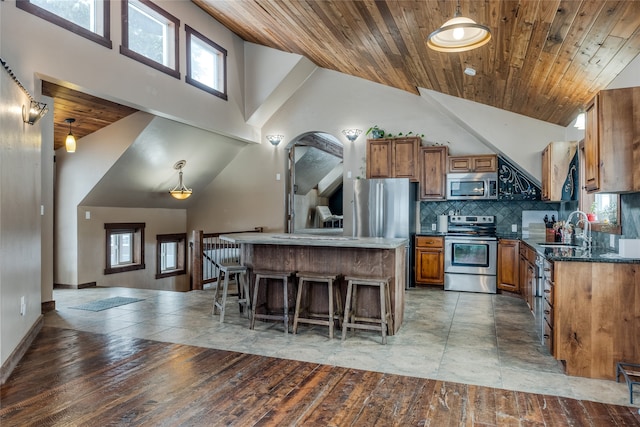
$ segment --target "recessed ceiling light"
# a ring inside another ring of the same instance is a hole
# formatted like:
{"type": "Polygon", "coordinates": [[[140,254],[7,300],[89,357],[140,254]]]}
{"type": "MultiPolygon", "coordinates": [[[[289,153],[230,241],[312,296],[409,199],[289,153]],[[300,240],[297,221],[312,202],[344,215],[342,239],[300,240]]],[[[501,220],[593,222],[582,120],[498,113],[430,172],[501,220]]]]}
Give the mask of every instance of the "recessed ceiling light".
{"type": "Polygon", "coordinates": [[[465,74],[471,76],[475,76],[476,74],[476,70],[470,67],[466,67],[464,71],[465,74]]]}

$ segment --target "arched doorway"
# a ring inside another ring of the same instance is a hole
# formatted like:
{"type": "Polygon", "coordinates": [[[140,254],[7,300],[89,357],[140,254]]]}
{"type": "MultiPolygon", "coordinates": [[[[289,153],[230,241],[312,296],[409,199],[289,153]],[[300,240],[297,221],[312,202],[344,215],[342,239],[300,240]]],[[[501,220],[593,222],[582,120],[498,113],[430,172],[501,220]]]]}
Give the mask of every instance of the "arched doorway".
{"type": "Polygon", "coordinates": [[[341,222],[322,223],[318,214],[318,206],[326,206],[334,216],[341,216],[343,212],[342,190],[343,172],[343,144],[336,138],[329,134],[321,132],[309,132],[292,139],[286,148],[288,157],[286,227],[288,233],[302,233],[306,232],[334,234],[342,234],[341,222]]]}

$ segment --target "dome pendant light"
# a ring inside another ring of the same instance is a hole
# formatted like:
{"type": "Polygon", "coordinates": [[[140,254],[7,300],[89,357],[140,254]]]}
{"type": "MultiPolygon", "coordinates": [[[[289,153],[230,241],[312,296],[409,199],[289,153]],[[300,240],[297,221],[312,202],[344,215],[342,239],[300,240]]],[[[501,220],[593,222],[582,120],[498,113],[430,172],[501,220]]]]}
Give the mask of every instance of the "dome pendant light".
{"type": "Polygon", "coordinates": [[[471,19],[462,16],[461,13],[460,1],[458,0],[455,14],[453,18],[447,21],[439,28],[430,34],[427,40],[428,47],[434,50],[442,52],[461,52],[474,49],[482,46],[489,42],[491,38],[491,33],[489,27],[477,23],[471,19]]]}
{"type": "Polygon", "coordinates": [[[180,160],[174,165],[174,169],[179,170],[179,181],[177,186],[170,190],[171,196],[178,200],[182,200],[186,199],[192,195],[192,189],[187,188],[183,183],[183,174],[182,169],[186,164],[186,160],[180,160]]]}
{"type": "Polygon", "coordinates": [[[65,122],[69,123],[69,133],[66,138],[65,143],[65,148],[68,153],[74,153],[76,150],[76,140],[71,130],[71,124],[75,122],[75,118],[68,118],[64,120],[66,121],[65,122]]]}

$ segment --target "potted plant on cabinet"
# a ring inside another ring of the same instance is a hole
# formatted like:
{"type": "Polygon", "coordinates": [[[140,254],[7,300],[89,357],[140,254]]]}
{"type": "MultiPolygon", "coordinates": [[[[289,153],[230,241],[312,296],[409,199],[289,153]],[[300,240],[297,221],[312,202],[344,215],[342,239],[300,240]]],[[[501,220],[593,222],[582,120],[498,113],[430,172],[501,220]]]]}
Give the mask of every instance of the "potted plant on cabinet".
{"type": "Polygon", "coordinates": [[[385,134],[384,130],[379,128],[378,125],[374,125],[367,130],[366,135],[370,135],[374,139],[378,139],[383,138],[385,134]]]}

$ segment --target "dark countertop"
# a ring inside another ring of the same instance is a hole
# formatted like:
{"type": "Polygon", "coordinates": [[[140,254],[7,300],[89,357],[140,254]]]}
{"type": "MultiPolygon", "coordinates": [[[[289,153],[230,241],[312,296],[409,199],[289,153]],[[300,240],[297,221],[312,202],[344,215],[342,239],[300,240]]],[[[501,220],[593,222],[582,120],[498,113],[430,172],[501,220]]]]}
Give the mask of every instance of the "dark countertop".
{"type": "Polygon", "coordinates": [[[640,264],[640,259],[634,258],[625,258],[620,256],[614,252],[608,251],[603,248],[596,247],[588,251],[580,247],[564,246],[560,244],[555,244],[559,247],[545,247],[540,245],[540,243],[547,243],[525,239],[522,241],[529,245],[546,258],[551,261],[595,262],[608,263],[640,264]]]}
{"type": "Polygon", "coordinates": [[[447,235],[447,233],[434,231],[424,231],[426,232],[422,232],[416,233],[416,236],[434,236],[443,237],[447,235]]]}

